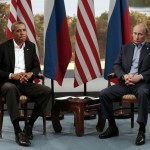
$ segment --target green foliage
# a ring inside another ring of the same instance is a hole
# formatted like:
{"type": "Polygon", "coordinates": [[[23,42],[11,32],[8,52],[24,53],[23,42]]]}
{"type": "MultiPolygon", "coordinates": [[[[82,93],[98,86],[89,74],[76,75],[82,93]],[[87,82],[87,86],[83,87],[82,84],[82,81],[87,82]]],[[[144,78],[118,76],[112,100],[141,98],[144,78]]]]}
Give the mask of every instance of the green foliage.
{"type": "Polygon", "coordinates": [[[5,41],[6,39],[6,34],[5,33],[7,25],[9,10],[9,5],[5,3],[0,3],[0,43],[5,41]]]}
{"type": "Polygon", "coordinates": [[[98,35],[98,42],[100,50],[100,57],[103,58],[105,57],[106,41],[106,37],[107,29],[108,13],[104,12],[101,16],[96,18],[96,22],[98,35]]]}
{"type": "MultiPolygon", "coordinates": [[[[97,33],[98,38],[98,42],[100,49],[100,54],[101,58],[104,58],[105,54],[106,40],[107,22],[108,18],[108,13],[104,12],[106,13],[103,13],[100,17],[94,18],[96,19],[97,33]]],[[[73,17],[68,17],[68,24],[70,33],[70,37],[72,46],[73,54],[72,60],[74,60],[75,44],[75,37],[76,27],[76,23],[77,17],[75,16],[73,17]]]]}
{"type": "Polygon", "coordinates": [[[72,47],[72,56],[71,61],[75,60],[74,59],[75,45],[75,39],[76,39],[75,35],[76,29],[76,25],[77,17],[76,16],[72,17],[68,17],[70,16],[67,17],[69,30],[71,43],[72,47]]]}
{"type": "MultiPolygon", "coordinates": [[[[44,16],[42,15],[38,15],[38,14],[34,16],[34,20],[35,24],[36,35],[38,43],[39,52],[40,56],[41,64],[43,64],[43,38],[44,22],[44,16]]],[[[8,20],[9,11],[10,7],[9,4],[5,3],[1,3],[0,1],[0,43],[1,43],[7,40],[6,35],[6,31],[8,20]]]]}
{"type": "Polygon", "coordinates": [[[44,40],[44,36],[43,38],[44,34],[43,31],[44,33],[44,15],[40,15],[38,14],[34,16],[34,18],[35,28],[37,41],[39,50],[40,60],[41,64],[43,64],[44,60],[43,61],[44,53],[43,55],[44,49],[43,50],[44,40]]]}
{"type": "Polygon", "coordinates": [[[129,6],[136,7],[150,7],[150,0],[128,0],[129,6]]]}
{"type": "MultiPolygon", "coordinates": [[[[131,11],[130,16],[131,23],[132,29],[136,24],[141,23],[145,23],[148,27],[150,32],[150,16],[145,15],[147,14],[142,14],[135,11],[131,11]]],[[[150,36],[147,37],[148,41],[150,41],[150,36]]]]}
{"type": "MultiPolygon", "coordinates": [[[[109,13],[105,12],[100,16],[95,18],[96,22],[97,30],[98,42],[100,50],[101,59],[105,58],[106,42],[107,30],[108,14],[109,13]]],[[[34,16],[34,20],[36,33],[37,40],[39,49],[40,57],[41,64],[43,64],[43,45],[44,45],[43,41],[44,41],[43,37],[44,33],[44,16],[38,14],[34,16]]],[[[6,3],[0,3],[0,43],[6,40],[6,36],[5,34],[7,25],[9,10],[9,5],[6,3]]],[[[131,19],[131,23],[132,27],[138,23],[143,22],[148,25],[149,31],[150,29],[150,16],[145,15],[147,14],[142,14],[138,12],[135,11],[131,11],[130,15],[131,19]]],[[[76,25],[77,17],[75,16],[71,17],[69,16],[67,17],[68,21],[68,24],[69,28],[70,36],[72,47],[73,55],[71,60],[74,60],[75,42],[76,25]]],[[[147,5],[150,1],[150,0],[142,0],[142,2],[147,2],[147,5]]],[[[148,38],[149,42],[150,40],[150,35],[148,38]]],[[[128,1],[132,1],[134,0],[130,0],[128,1]]],[[[141,1],[139,0],[138,0],[139,2],[141,1]]]]}

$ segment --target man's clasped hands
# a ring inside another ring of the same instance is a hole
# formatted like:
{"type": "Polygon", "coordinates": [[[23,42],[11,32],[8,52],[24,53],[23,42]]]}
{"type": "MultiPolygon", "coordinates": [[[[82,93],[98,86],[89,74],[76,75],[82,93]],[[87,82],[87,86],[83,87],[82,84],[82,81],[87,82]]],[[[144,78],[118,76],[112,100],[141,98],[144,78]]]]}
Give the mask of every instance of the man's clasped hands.
{"type": "Polygon", "coordinates": [[[12,72],[11,77],[11,79],[18,81],[21,83],[27,83],[30,78],[32,77],[33,73],[31,72],[26,72],[28,73],[22,72],[21,73],[17,73],[13,74],[12,72]]]}

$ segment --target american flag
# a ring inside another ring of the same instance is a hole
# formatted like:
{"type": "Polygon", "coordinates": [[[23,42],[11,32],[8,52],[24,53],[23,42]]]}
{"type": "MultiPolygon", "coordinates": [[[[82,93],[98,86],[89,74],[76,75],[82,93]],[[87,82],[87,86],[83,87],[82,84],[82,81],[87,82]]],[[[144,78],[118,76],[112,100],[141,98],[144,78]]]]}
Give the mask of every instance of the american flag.
{"type": "Polygon", "coordinates": [[[29,41],[33,42],[36,46],[36,52],[39,59],[39,53],[37,45],[36,35],[35,31],[34,20],[34,16],[33,16],[31,0],[11,0],[10,6],[10,10],[8,22],[6,31],[6,35],[8,39],[11,39],[12,37],[11,30],[11,26],[14,22],[19,21],[21,21],[25,23],[27,30],[27,36],[29,37],[27,37],[29,41]]]}
{"type": "Polygon", "coordinates": [[[76,38],[75,58],[75,72],[74,83],[74,87],[76,87],[91,80],[98,78],[102,72],[100,61],[100,55],[97,37],[96,23],[95,21],[94,2],[94,0],[79,0],[78,3],[77,17],[78,17],[77,21],[76,38]]]}

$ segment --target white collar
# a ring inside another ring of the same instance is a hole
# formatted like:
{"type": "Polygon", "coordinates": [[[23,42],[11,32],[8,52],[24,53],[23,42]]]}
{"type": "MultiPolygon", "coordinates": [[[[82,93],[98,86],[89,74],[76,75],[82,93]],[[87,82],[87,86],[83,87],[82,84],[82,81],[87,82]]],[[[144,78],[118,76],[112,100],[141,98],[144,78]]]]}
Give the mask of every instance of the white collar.
{"type": "MultiPolygon", "coordinates": [[[[20,48],[17,43],[16,43],[14,39],[13,40],[14,46],[15,48],[19,48],[20,50],[20,48]]],[[[22,49],[24,49],[25,46],[25,42],[24,42],[21,48],[22,49]]]]}

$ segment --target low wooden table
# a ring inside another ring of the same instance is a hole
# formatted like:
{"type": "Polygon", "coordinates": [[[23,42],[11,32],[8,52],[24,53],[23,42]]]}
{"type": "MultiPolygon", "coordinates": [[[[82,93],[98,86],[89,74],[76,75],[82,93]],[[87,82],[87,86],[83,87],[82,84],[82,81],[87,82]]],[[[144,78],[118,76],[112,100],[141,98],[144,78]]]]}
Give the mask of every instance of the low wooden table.
{"type": "Polygon", "coordinates": [[[96,126],[97,131],[102,131],[104,127],[105,123],[105,119],[102,118],[100,104],[99,100],[91,100],[87,98],[88,99],[71,98],[73,99],[62,99],[60,100],[56,99],[55,102],[54,106],[53,106],[51,114],[52,120],[52,124],[54,129],[56,133],[61,133],[62,127],[60,123],[59,116],[60,112],[65,111],[69,112],[73,112],[74,114],[74,119],[75,131],[77,136],[83,136],[84,134],[84,111],[88,109],[88,110],[93,109],[97,110],[98,112],[98,122],[96,126]]]}

